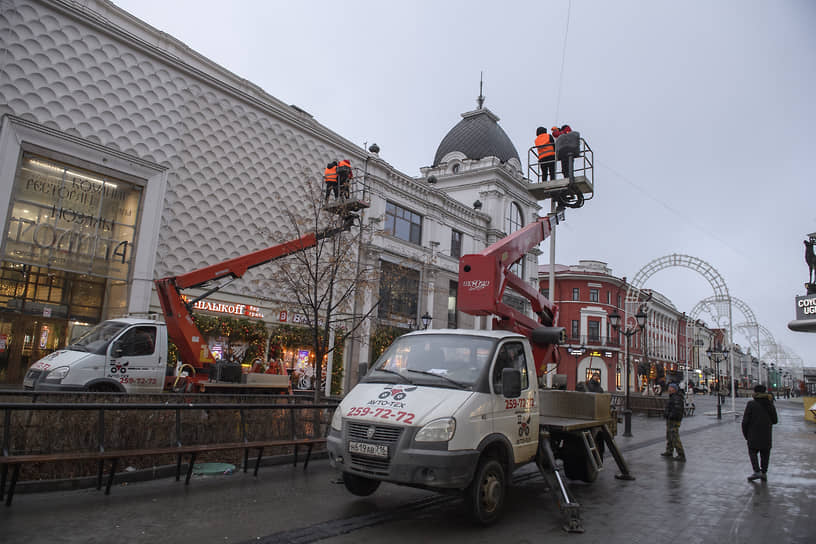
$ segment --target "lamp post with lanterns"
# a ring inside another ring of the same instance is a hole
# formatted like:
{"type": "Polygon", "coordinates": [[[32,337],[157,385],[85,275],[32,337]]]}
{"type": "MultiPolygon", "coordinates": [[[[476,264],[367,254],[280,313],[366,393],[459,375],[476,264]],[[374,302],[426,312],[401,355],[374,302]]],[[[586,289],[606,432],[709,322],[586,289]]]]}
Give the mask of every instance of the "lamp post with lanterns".
{"type": "Polygon", "coordinates": [[[427,330],[432,321],[432,316],[426,311],[420,318],[422,322],[424,331],[425,330],[427,330]]]}
{"type": "Polygon", "coordinates": [[[729,354],[729,349],[719,349],[709,348],[706,353],[710,360],[714,362],[716,367],[717,399],[717,418],[722,419],[720,391],[721,386],[720,379],[719,366],[720,362],[726,360],[729,354]]]}
{"type": "Polygon", "coordinates": [[[623,436],[627,437],[631,437],[631,420],[630,397],[629,393],[630,387],[630,338],[636,333],[644,329],[646,324],[647,316],[642,305],[635,314],[636,326],[631,326],[624,329],[619,329],[621,317],[619,313],[615,310],[608,316],[613,329],[623,334],[626,339],[626,367],[625,378],[626,386],[625,391],[624,424],[624,431],[623,436]]]}

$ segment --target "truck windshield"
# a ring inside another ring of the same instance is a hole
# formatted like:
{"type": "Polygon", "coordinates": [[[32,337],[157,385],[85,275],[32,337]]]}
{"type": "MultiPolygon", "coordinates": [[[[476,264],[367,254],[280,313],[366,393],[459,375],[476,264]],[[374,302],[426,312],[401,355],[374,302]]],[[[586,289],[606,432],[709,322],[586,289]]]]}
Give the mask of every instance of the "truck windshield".
{"type": "Polygon", "coordinates": [[[85,351],[97,354],[104,355],[112,339],[128,325],[125,323],[114,321],[106,321],[99,324],[84,334],[75,342],[67,347],[67,349],[78,351],[85,351]]]}
{"type": "Polygon", "coordinates": [[[496,344],[496,339],[474,336],[464,336],[460,334],[425,334],[413,336],[400,336],[373,365],[372,370],[391,374],[396,373],[405,381],[433,380],[445,385],[466,388],[472,386],[478,379],[491,356],[496,344]]]}

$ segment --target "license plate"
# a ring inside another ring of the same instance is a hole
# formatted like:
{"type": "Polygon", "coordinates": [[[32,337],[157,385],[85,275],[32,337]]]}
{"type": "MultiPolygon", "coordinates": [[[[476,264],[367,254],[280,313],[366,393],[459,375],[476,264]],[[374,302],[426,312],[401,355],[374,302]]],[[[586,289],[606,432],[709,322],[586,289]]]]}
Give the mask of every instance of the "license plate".
{"type": "Polygon", "coordinates": [[[23,380],[23,386],[33,388],[34,384],[34,380],[30,378],[27,378],[23,380]]]}
{"type": "Polygon", "coordinates": [[[349,452],[364,455],[376,457],[387,458],[388,456],[388,446],[384,445],[372,444],[350,441],[348,445],[349,452]]]}

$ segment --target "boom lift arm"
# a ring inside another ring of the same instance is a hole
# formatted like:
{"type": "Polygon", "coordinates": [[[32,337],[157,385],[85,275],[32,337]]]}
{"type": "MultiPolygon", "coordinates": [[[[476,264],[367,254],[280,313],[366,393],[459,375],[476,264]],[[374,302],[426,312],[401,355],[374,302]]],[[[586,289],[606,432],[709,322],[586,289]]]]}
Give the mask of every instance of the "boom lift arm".
{"type": "Polygon", "coordinates": [[[237,257],[184,274],[155,280],[155,284],[166,323],[169,336],[179,350],[182,362],[190,364],[197,369],[202,368],[205,363],[214,363],[213,357],[206,342],[192,319],[191,310],[195,303],[224,287],[236,279],[241,278],[249,269],[315,246],[319,240],[333,236],[351,228],[356,217],[355,213],[345,216],[341,226],[307,234],[299,238],[237,257]],[[229,277],[229,279],[212,288],[193,300],[185,301],[182,297],[180,290],[202,286],[211,281],[229,277]]]}
{"type": "Polygon", "coordinates": [[[496,315],[493,324],[495,329],[508,330],[520,333],[530,338],[539,376],[546,371],[545,361],[553,361],[557,354],[556,346],[564,330],[557,327],[558,308],[528,283],[510,270],[511,266],[552,233],[551,217],[542,217],[534,222],[489,246],[480,253],[465,255],[460,259],[459,268],[458,301],[460,310],[471,315],[496,315]],[[502,301],[505,289],[509,286],[530,301],[534,313],[540,317],[537,321],[511,307],[502,301]]]}

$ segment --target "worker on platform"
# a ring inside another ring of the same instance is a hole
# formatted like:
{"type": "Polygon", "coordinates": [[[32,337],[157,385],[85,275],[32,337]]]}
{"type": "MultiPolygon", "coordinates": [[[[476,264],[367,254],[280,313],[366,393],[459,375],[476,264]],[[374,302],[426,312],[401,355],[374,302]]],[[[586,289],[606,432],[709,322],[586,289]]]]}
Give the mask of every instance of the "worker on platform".
{"type": "Polygon", "coordinates": [[[337,180],[340,191],[340,197],[346,199],[350,198],[350,181],[353,177],[353,174],[349,159],[342,159],[337,166],[337,180]]]}
{"type": "Polygon", "coordinates": [[[335,161],[329,163],[324,171],[325,193],[325,201],[327,201],[330,193],[333,193],[336,199],[338,196],[338,175],[337,171],[338,163],[335,161]]]}
{"type": "Polygon", "coordinates": [[[541,175],[541,181],[547,181],[549,174],[549,179],[554,180],[556,175],[555,154],[555,141],[554,137],[547,133],[547,129],[543,127],[538,127],[536,131],[535,145],[537,152],[541,175]]]}
{"type": "Polygon", "coordinates": [[[580,133],[572,130],[570,126],[566,124],[561,127],[560,132],[555,145],[556,155],[561,164],[562,173],[564,177],[572,179],[573,175],[573,164],[574,158],[580,154],[580,133]]]}

